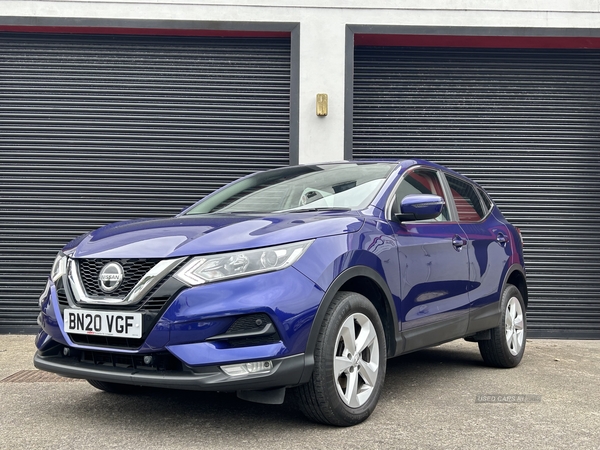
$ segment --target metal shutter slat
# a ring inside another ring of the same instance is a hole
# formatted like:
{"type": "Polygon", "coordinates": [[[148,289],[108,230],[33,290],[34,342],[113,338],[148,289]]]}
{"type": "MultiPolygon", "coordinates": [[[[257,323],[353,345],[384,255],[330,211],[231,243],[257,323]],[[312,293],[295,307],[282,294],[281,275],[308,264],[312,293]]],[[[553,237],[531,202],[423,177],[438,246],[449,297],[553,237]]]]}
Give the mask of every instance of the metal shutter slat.
{"type": "Polygon", "coordinates": [[[380,158],[423,157],[455,169],[481,183],[498,204],[508,219],[523,230],[530,296],[529,327],[531,336],[600,338],[600,258],[595,244],[600,213],[600,107],[600,52],[596,50],[417,48],[406,47],[356,47],[354,64],[353,153],[354,158],[380,158]]]}
{"type": "Polygon", "coordinates": [[[18,331],[35,327],[38,300],[57,250],[74,237],[109,222],[141,217],[163,217],[172,215],[222,185],[248,173],[289,164],[291,63],[289,38],[238,38],[12,33],[0,33],[0,182],[2,187],[0,239],[0,331],[18,331]]]}

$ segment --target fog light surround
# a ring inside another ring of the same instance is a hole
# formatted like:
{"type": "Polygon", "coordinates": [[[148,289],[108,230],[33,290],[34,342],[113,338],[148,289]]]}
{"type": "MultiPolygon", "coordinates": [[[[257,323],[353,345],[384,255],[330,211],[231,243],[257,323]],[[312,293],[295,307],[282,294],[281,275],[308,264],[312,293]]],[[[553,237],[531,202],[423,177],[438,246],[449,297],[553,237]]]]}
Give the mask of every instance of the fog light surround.
{"type": "Polygon", "coordinates": [[[228,375],[234,377],[259,374],[267,374],[272,372],[273,368],[273,364],[270,360],[268,361],[252,362],[230,365],[222,366],[220,367],[223,372],[228,375]]]}

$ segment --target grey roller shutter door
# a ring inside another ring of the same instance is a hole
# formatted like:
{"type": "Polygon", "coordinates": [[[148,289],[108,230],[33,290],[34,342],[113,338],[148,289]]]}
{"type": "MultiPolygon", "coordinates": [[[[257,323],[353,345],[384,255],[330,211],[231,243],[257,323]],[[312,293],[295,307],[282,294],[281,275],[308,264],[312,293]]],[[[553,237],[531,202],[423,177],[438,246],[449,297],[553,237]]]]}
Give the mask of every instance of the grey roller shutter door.
{"type": "Polygon", "coordinates": [[[290,128],[290,38],[270,38],[174,37],[0,33],[0,256],[0,331],[21,331],[35,326],[38,299],[57,250],[72,238],[106,223],[133,218],[170,216],[216,188],[250,172],[289,164],[290,128]]]}
{"type": "Polygon", "coordinates": [[[411,48],[405,47],[356,47],[355,52],[353,115],[353,157],[358,158],[379,158],[422,157],[444,164],[469,176],[484,186],[510,221],[521,228],[524,235],[530,299],[529,320],[530,337],[600,338],[600,254],[597,237],[600,216],[600,50],[411,48]]]}

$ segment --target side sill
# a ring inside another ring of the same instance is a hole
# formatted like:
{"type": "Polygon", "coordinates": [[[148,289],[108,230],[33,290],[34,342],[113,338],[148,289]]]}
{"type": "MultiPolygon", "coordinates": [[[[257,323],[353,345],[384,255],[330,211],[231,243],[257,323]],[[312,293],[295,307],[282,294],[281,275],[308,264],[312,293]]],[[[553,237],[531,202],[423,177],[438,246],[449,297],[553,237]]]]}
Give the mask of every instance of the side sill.
{"type": "Polygon", "coordinates": [[[468,313],[461,316],[448,320],[438,322],[411,329],[401,332],[401,338],[405,341],[403,349],[401,353],[397,352],[396,356],[430,347],[454,340],[465,336],[467,327],[469,322],[468,313]]]}

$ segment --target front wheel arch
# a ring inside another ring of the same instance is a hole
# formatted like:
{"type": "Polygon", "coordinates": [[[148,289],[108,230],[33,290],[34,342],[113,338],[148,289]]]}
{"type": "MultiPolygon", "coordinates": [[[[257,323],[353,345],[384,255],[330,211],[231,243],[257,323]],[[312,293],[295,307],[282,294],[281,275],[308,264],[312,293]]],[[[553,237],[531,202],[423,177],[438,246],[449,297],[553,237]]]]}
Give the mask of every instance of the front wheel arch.
{"type": "Polygon", "coordinates": [[[396,335],[398,331],[398,318],[392,294],[384,279],[378,272],[367,266],[354,266],[344,271],[332,282],[324,295],[313,320],[305,351],[305,367],[299,385],[308,382],[311,376],[314,365],[314,352],[320,329],[331,304],[338,292],[343,291],[349,291],[358,293],[366,297],[374,305],[378,312],[385,331],[386,339],[387,357],[395,356],[396,348],[396,335]]]}

